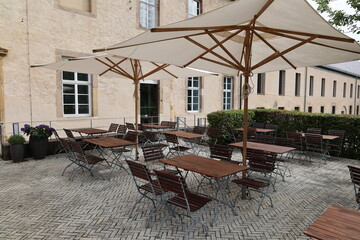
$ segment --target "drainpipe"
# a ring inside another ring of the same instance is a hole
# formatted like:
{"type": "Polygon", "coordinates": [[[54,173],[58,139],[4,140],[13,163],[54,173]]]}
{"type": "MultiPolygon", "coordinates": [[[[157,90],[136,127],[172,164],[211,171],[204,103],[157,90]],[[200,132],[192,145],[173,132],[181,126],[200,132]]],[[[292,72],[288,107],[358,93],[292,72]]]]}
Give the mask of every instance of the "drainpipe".
{"type": "Polygon", "coordinates": [[[356,76],[355,79],[355,83],[354,85],[355,87],[353,95],[354,97],[354,105],[353,110],[354,108],[353,115],[356,115],[356,105],[357,91],[357,82],[358,78],[356,76]]]}
{"type": "Polygon", "coordinates": [[[32,100],[32,88],[31,73],[30,64],[31,66],[30,57],[30,45],[29,26],[29,13],[28,0],[26,0],[26,22],[27,34],[27,48],[28,54],[27,58],[28,62],[28,69],[29,87],[29,97],[30,117],[30,125],[32,125],[33,118],[33,114],[32,109],[33,111],[32,100]]]}
{"type": "Polygon", "coordinates": [[[305,67],[305,83],[304,98],[304,110],[302,111],[306,112],[306,104],[307,90],[308,74],[308,67],[305,67]]]}

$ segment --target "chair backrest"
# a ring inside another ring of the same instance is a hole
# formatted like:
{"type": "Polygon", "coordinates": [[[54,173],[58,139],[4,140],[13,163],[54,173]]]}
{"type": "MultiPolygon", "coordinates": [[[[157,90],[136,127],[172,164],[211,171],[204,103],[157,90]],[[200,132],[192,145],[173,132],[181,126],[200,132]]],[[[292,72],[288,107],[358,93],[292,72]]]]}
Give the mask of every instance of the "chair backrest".
{"type": "Polygon", "coordinates": [[[75,158],[79,161],[86,162],[87,164],[87,159],[85,154],[82,148],[79,144],[78,142],[71,140],[69,140],[68,143],[71,149],[71,150],[74,154],[75,158]]]}
{"type": "Polygon", "coordinates": [[[138,135],[135,131],[128,131],[125,136],[124,139],[125,140],[132,142],[136,142],[137,138],[137,134],[138,135]]]}
{"type": "Polygon", "coordinates": [[[168,124],[169,128],[174,129],[176,128],[177,122],[173,122],[169,121],[168,124]]]}
{"type": "Polygon", "coordinates": [[[348,165],[349,170],[350,172],[352,184],[353,182],[355,186],[356,185],[360,187],[360,168],[358,167],[348,165]]]}
{"type": "Polygon", "coordinates": [[[277,131],[278,129],[278,125],[272,124],[266,124],[265,127],[265,129],[273,129],[277,131]]]}
{"type": "Polygon", "coordinates": [[[178,139],[178,137],[177,136],[172,134],[168,134],[164,133],[165,138],[168,143],[171,143],[177,145],[179,144],[178,139]]]}
{"type": "Polygon", "coordinates": [[[127,131],[127,126],[125,125],[119,125],[119,127],[117,129],[117,134],[120,135],[125,135],[127,131]]]}
{"type": "Polygon", "coordinates": [[[113,123],[111,123],[108,130],[109,134],[111,132],[115,132],[113,133],[117,132],[117,127],[118,129],[119,124],[113,123]]]}
{"type": "Polygon", "coordinates": [[[135,127],[136,126],[132,123],[129,123],[127,122],[125,123],[128,129],[131,130],[136,130],[135,127]]]}
{"type": "Polygon", "coordinates": [[[303,148],[303,140],[302,133],[296,132],[286,132],[286,134],[287,138],[293,140],[292,142],[294,147],[295,147],[300,150],[304,149],[303,148]]]}
{"type": "Polygon", "coordinates": [[[178,195],[186,197],[189,191],[188,190],[187,186],[183,177],[182,176],[166,173],[162,171],[154,170],[155,173],[158,179],[160,186],[163,191],[169,191],[173,192],[178,195]]]}
{"type": "Polygon", "coordinates": [[[256,134],[253,141],[261,143],[270,144],[274,144],[275,140],[275,137],[271,135],[263,134],[256,134]]]}
{"type": "Polygon", "coordinates": [[[163,126],[168,126],[168,121],[161,121],[160,125],[163,126]]]}
{"type": "Polygon", "coordinates": [[[67,137],[72,139],[76,139],[75,138],[71,130],[69,129],[63,129],[66,134],[67,137]]]}
{"type": "Polygon", "coordinates": [[[212,144],[214,145],[210,145],[210,158],[212,158],[227,161],[231,161],[232,156],[233,148],[227,145],[226,145],[212,144]]]}
{"type": "Polygon", "coordinates": [[[265,128],[265,124],[263,123],[253,123],[252,122],[251,127],[256,128],[265,128]]]}
{"type": "Polygon", "coordinates": [[[194,127],[192,132],[198,134],[205,134],[205,133],[207,129],[206,127],[196,126],[194,127]]]}
{"type": "Polygon", "coordinates": [[[310,133],[317,134],[321,134],[321,128],[307,128],[307,131],[305,132],[310,133]]]}
{"type": "Polygon", "coordinates": [[[248,137],[252,137],[257,135],[257,131],[256,128],[250,127],[249,127],[247,131],[247,135],[248,137]]]}
{"type": "Polygon", "coordinates": [[[143,130],[143,132],[147,142],[151,142],[153,143],[158,141],[156,137],[157,135],[157,133],[152,131],[143,130]]]}
{"type": "Polygon", "coordinates": [[[160,160],[165,158],[165,156],[162,150],[162,146],[157,144],[153,145],[143,146],[142,149],[145,162],[155,161],[160,160]]]}
{"type": "Polygon", "coordinates": [[[322,145],[323,141],[322,135],[318,134],[309,133],[305,133],[305,141],[308,146],[308,144],[315,145],[322,145]]]}
{"type": "Polygon", "coordinates": [[[284,146],[293,147],[294,145],[294,139],[279,137],[275,137],[274,140],[275,145],[284,146]]]}
{"type": "Polygon", "coordinates": [[[338,136],[340,140],[341,139],[344,139],[345,135],[345,130],[341,130],[329,129],[328,132],[329,135],[338,136]]]}
{"type": "Polygon", "coordinates": [[[149,171],[145,165],[132,161],[128,160],[124,160],[126,161],[133,176],[135,179],[135,177],[146,181],[151,182],[151,176],[149,171]]]}
{"type": "Polygon", "coordinates": [[[217,143],[217,140],[219,136],[220,132],[220,130],[215,128],[208,128],[207,131],[207,133],[206,133],[209,138],[211,139],[209,140],[215,144],[217,143]]]}
{"type": "Polygon", "coordinates": [[[247,159],[249,163],[250,168],[267,171],[267,172],[271,172],[275,170],[275,164],[277,156],[278,155],[274,153],[264,152],[266,151],[248,149],[247,154],[247,159]]]}
{"type": "Polygon", "coordinates": [[[69,144],[69,141],[65,139],[61,138],[58,139],[58,140],[64,149],[67,153],[72,151],[72,150],[69,144]]]}

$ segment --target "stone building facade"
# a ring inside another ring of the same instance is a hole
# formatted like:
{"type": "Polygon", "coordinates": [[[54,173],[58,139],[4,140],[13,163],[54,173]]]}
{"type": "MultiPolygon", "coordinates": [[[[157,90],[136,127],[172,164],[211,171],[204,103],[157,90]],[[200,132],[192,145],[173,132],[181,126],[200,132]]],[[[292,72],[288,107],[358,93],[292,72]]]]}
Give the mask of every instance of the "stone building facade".
{"type": "MultiPolygon", "coordinates": [[[[12,134],[12,123],[51,124],[55,129],[83,127],[105,127],[111,122],[134,121],[134,106],[133,85],[131,81],[126,79],[73,74],[67,75],[60,72],[38,68],[29,68],[33,65],[57,61],[69,57],[92,55],[92,49],[100,48],[121,42],[139,34],[151,27],[168,24],[211,10],[232,2],[229,0],[105,0],[0,0],[0,25],[3,32],[0,36],[0,117],[5,135],[12,134]]],[[[254,92],[250,95],[249,108],[277,108],[281,109],[320,112],[323,106],[323,112],[331,113],[335,105],[335,113],[345,113],[358,114],[359,96],[358,80],[356,75],[315,67],[253,75],[252,80],[254,92]],[[279,93],[279,75],[285,76],[284,85],[279,93]],[[308,97],[309,83],[313,76],[313,95],[308,97]],[[337,81],[337,95],[332,97],[333,81],[337,81]],[[325,79],[324,87],[325,95],[321,96],[321,79],[325,79]],[[346,82],[347,94],[343,98],[342,89],[346,82]],[[350,97],[350,87],[353,92],[350,97]]],[[[141,99],[145,105],[150,93],[156,95],[154,108],[157,120],[174,120],[177,116],[189,119],[205,118],[208,113],[223,109],[238,109],[242,108],[241,80],[239,76],[221,76],[208,76],[201,79],[176,79],[147,81],[142,83],[141,99]]],[[[145,110],[152,111],[149,106],[141,106],[144,110],[144,120],[149,117],[145,110]]]]}

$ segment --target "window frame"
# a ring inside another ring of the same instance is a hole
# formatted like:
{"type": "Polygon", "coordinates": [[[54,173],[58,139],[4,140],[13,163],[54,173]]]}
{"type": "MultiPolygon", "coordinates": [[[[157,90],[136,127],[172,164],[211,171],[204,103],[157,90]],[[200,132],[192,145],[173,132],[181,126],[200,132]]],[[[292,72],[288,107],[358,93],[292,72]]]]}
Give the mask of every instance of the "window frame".
{"type": "Polygon", "coordinates": [[[313,96],[313,91],[314,93],[313,89],[314,91],[314,76],[310,76],[309,83],[309,96],[313,96]]]}
{"type": "Polygon", "coordinates": [[[344,82],[343,87],[343,98],[346,98],[346,86],[347,88],[346,84],[347,86],[346,82],[344,82]]]}
{"type": "Polygon", "coordinates": [[[321,97],[325,97],[325,90],[326,80],[327,79],[323,78],[321,80],[321,97]]]}
{"type": "Polygon", "coordinates": [[[225,76],[224,75],[223,81],[223,110],[232,110],[233,108],[233,89],[234,79],[233,77],[225,76]],[[230,79],[230,89],[227,88],[228,84],[230,79]],[[227,95],[227,93],[230,93],[230,97],[224,95],[227,95]],[[228,107],[229,105],[229,109],[228,107]],[[227,101],[228,100],[230,101],[227,101]]]}
{"type": "Polygon", "coordinates": [[[70,72],[68,71],[61,71],[61,75],[62,103],[62,113],[63,117],[87,117],[92,116],[92,95],[93,79],[91,74],[86,74],[88,79],[86,82],[78,80],[78,76],[79,74],[83,74],[85,73],[72,72],[70,73],[74,73],[74,80],[70,80],[64,79],[64,72],[70,72]],[[78,100],[78,97],[84,94],[79,94],[78,89],[78,85],[84,86],[88,86],[88,104],[89,112],[85,114],[83,113],[79,113],[79,106],[85,104],[80,104],[78,100]],[[74,85],[74,93],[75,103],[73,104],[67,104],[63,101],[65,101],[64,96],[66,95],[64,92],[64,85],[74,85]],[[75,105],[75,113],[73,114],[66,114],[64,109],[65,105],[75,105]]]}
{"type": "Polygon", "coordinates": [[[350,84],[350,98],[353,98],[353,84],[350,84]]]}
{"type": "Polygon", "coordinates": [[[284,70],[280,70],[279,73],[279,84],[278,95],[283,96],[285,95],[285,87],[286,75],[286,71],[284,70]]]}
{"type": "Polygon", "coordinates": [[[336,95],[337,91],[337,82],[335,79],[333,82],[333,97],[336,97],[337,93],[336,95]]]}
{"type": "Polygon", "coordinates": [[[300,73],[296,73],[295,76],[295,96],[300,96],[301,80],[301,75],[300,73]]]}
{"type": "Polygon", "coordinates": [[[191,113],[195,113],[200,112],[200,96],[201,86],[200,88],[201,81],[201,77],[188,77],[187,84],[187,101],[186,108],[187,112],[191,113]],[[197,94],[198,102],[198,109],[196,110],[194,110],[194,104],[195,106],[194,99],[194,93],[197,89],[198,93],[198,96],[197,94]],[[196,87],[195,88],[193,83],[196,78],[198,82],[198,86],[196,87]],[[191,87],[189,87],[189,81],[191,81],[191,87]],[[189,110],[189,104],[191,104],[191,110],[189,110]],[[191,103],[189,103],[189,96],[191,99],[191,103]],[[189,91],[191,91],[191,95],[189,95],[189,91]]]}
{"type": "Polygon", "coordinates": [[[159,1],[161,0],[154,0],[155,2],[155,4],[147,2],[152,0],[139,0],[139,23],[140,27],[147,29],[155,28],[155,27],[159,26],[159,5],[160,7],[159,1]],[[148,15],[149,11],[149,7],[151,7],[155,8],[155,15],[154,26],[150,26],[148,22],[149,22],[149,17],[148,15]],[[142,13],[143,15],[142,8],[142,4],[146,6],[146,12],[147,16],[145,17],[146,21],[145,27],[143,24],[142,19],[142,13]]]}
{"type": "Polygon", "coordinates": [[[191,18],[202,14],[202,0],[188,0],[188,18],[191,18]],[[197,7],[195,8],[197,8],[196,15],[194,14],[196,13],[189,11],[192,10],[191,5],[195,3],[195,2],[197,3],[197,7]]]}
{"type": "Polygon", "coordinates": [[[264,73],[258,73],[257,78],[257,94],[261,95],[265,95],[265,84],[266,74],[264,73]]]}

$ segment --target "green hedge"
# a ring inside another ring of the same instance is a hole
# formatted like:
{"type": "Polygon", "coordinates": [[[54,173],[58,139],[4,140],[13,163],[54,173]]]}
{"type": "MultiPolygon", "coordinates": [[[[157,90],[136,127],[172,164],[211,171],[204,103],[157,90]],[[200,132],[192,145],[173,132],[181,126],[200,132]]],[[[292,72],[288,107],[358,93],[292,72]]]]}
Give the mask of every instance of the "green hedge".
{"type": "MultiPolygon", "coordinates": [[[[360,159],[360,117],[352,115],[343,115],[307,113],[296,111],[275,110],[261,109],[249,110],[249,125],[253,122],[258,122],[276,124],[279,126],[277,137],[286,137],[286,131],[301,131],[305,132],[307,128],[312,127],[322,128],[322,134],[326,134],[329,129],[337,129],[345,130],[346,133],[344,147],[341,156],[354,159],[360,159]]],[[[222,130],[220,143],[225,143],[229,141],[229,137],[225,133],[225,126],[227,125],[234,128],[243,126],[243,110],[234,110],[232,111],[219,111],[208,114],[208,119],[210,127],[215,127],[222,130]]]]}

